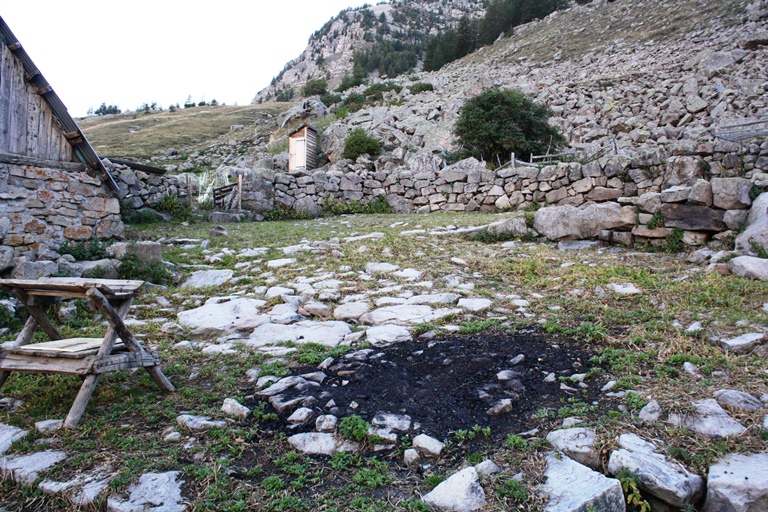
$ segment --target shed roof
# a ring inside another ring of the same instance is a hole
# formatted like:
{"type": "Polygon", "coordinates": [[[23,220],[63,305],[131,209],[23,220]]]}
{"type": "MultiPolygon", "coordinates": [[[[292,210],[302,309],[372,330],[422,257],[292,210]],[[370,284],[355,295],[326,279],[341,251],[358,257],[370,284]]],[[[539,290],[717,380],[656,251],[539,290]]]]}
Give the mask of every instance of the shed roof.
{"type": "Polygon", "coordinates": [[[64,136],[72,147],[75,154],[82,163],[100,172],[110,188],[116,191],[120,188],[116,182],[102,162],[100,158],[68,111],[66,107],[31,59],[2,17],[0,15],[0,38],[12,53],[23,65],[26,80],[37,89],[37,93],[50,107],[53,115],[59,125],[64,136]]]}
{"type": "Polygon", "coordinates": [[[292,131],[288,134],[288,137],[290,137],[297,133],[305,128],[307,128],[311,130],[316,133],[318,133],[318,130],[309,124],[305,123],[300,126],[292,131]]]}

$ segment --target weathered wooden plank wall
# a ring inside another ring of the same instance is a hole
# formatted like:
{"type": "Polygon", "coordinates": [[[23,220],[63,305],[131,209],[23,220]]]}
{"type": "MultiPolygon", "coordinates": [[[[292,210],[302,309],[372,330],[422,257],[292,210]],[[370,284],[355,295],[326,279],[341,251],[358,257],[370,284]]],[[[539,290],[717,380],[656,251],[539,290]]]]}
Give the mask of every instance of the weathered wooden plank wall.
{"type": "Polygon", "coordinates": [[[0,43],[0,153],[21,155],[45,160],[71,162],[74,156],[72,148],[65,138],[48,105],[37,92],[36,88],[26,81],[23,67],[21,63],[4,44],[0,43]]]}

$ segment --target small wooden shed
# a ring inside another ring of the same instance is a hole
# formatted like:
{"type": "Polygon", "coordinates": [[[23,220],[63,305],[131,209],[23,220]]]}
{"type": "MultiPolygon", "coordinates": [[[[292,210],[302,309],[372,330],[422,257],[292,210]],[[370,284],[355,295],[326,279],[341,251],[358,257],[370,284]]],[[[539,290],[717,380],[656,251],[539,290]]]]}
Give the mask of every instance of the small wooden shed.
{"type": "Polygon", "coordinates": [[[308,124],[303,125],[289,133],[289,171],[298,170],[311,170],[316,168],[317,163],[318,131],[313,127],[308,124]]]}

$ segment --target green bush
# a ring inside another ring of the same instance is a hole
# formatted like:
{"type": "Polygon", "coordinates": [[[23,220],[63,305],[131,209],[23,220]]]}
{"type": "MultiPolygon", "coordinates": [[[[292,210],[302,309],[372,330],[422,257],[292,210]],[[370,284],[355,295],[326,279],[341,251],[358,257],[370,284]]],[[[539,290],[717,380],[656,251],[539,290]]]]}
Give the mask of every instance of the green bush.
{"type": "Polygon", "coordinates": [[[339,86],[337,87],[336,92],[340,93],[357,86],[361,85],[365,83],[365,79],[363,77],[348,74],[343,77],[339,86]]]}
{"type": "Polygon", "coordinates": [[[381,146],[378,140],[371,137],[361,128],[357,128],[351,132],[345,141],[345,146],[342,155],[343,158],[355,160],[360,156],[364,154],[368,154],[372,157],[377,157],[381,152],[381,146]]]}
{"type": "Polygon", "coordinates": [[[455,129],[456,134],[467,149],[475,156],[490,161],[509,161],[512,153],[524,158],[530,154],[543,154],[550,150],[555,150],[565,144],[565,138],[552,126],[547,121],[552,114],[548,108],[534,102],[520,91],[514,90],[493,89],[482,93],[467,101],[461,111],[455,129]]]}
{"type": "Polygon", "coordinates": [[[308,81],[304,86],[301,92],[302,96],[306,97],[315,96],[323,96],[328,92],[327,87],[328,85],[326,81],[322,79],[314,79],[308,81]]]}
{"type": "Polygon", "coordinates": [[[321,101],[327,106],[335,105],[342,102],[342,97],[338,94],[333,94],[327,93],[322,95],[321,96],[321,101]]]}
{"type": "Polygon", "coordinates": [[[389,82],[378,83],[371,86],[365,90],[364,95],[366,98],[372,101],[382,101],[384,92],[395,91],[398,93],[402,90],[402,86],[395,84],[394,82],[388,81],[389,82]]]}
{"type": "Polygon", "coordinates": [[[417,82],[409,87],[410,92],[415,95],[424,92],[432,91],[435,89],[431,83],[421,82],[417,82]]]}
{"type": "Polygon", "coordinates": [[[362,108],[366,103],[366,98],[362,94],[356,93],[351,93],[344,101],[342,105],[349,112],[356,112],[362,108]]]}
{"type": "Polygon", "coordinates": [[[366,422],[363,418],[357,415],[353,415],[343,419],[339,425],[339,431],[343,437],[353,441],[360,442],[364,441],[367,437],[368,431],[371,427],[370,423],[366,422]]]}
{"type": "Polygon", "coordinates": [[[99,240],[87,240],[78,242],[70,241],[65,243],[60,247],[58,252],[63,255],[68,254],[72,256],[78,261],[94,261],[104,259],[108,257],[106,250],[108,245],[104,242],[99,240]]]}
{"type": "Polygon", "coordinates": [[[171,275],[162,262],[148,262],[142,261],[137,255],[127,255],[122,261],[118,272],[121,279],[130,280],[140,280],[161,285],[166,284],[171,280],[171,275]]]}

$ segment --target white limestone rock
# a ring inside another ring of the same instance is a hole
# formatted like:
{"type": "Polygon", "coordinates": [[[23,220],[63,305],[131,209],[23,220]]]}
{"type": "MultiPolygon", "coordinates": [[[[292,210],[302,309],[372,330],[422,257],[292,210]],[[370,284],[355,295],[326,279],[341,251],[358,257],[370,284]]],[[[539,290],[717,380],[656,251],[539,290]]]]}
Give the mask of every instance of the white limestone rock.
{"type": "Polygon", "coordinates": [[[400,268],[396,265],[382,262],[378,263],[372,262],[365,265],[365,272],[372,275],[381,274],[388,274],[398,270],[400,268]]]}
{"type": "Polygon", "coordinates": [[[490,308],[493,303],[491,299],[479,298],[470,298],[466,299],[460,299],[458,303],[458,307],[465,309],[474,313],[478,313],[486,310],[490,308]]]}
{"type": "Polygon", "coordinates": [[[346,322],[332,321],[325,322],[303,321],[293,325],[265,324],[256,328],[245,343],[249,346],[257,347],[284,342],[293,342],[301,344],[308,343],[317,343],[329,347],[337,347],[352,330],[346,322]]]}
{"type": "Polygon", "coordinates": [[[479,482],[477,470],[473,467],[469,467],[455,473],[423,497],[423,501],[442,510],[457,512],[471,512],[486,506],[485,492],[479,482]]]}
{"type": "Polygon", "coordinates": [[[366,340],[372,345],[377,347],[390,345],[395,343],[399,343],[412,341],[412,336],[406,327],[395,325],[381,325],[368,328],[366,331],[366,340]]]}
{"type": "Polygon", "coordinates": [[[641,294],[642,290],[633,283],[610,283],[606,286],[610,289],[615,293],[621,295],[634,295],[641,294]]]}
{"type": "Polygon", "coordinates": [[[735,274],[749,279],[767,281],[768,279],[768,259],[764,259],[750,256],[739,256],[727,262],[728,269],[735,274]]]}
{"type": "Polygon", "coordinates": [[[445,445],[436,439],[425,434],[420,434],[413,439],[412,443],[412,447],[418,451],[423,456],[427,458],[434,458],[439,457],[445,445]]]}
{"type": "Polygon", "coordinates": [[[394,306],[388,306],[374,310],[360,317],[359,321],[365,325],[397,324],[414,325],[435,321],[451,314],[460,312],[460,310],[444,308],[433,309],[429,306],[423,305],[398,305],[394,306]]]}
{"type": "Polygon", "coordinates": [[[267,267],[272,269],[279,268],[294,264],[297,260],[294,258],[285,258],[272,260],[267,261],[267,267]]]}
{"type": "Polygon", "coordinates": [[[63,452],[59,451],[43,451],[27,455],[12,456],[3,458],[0,467],[0,473],[6,476],[10,476],[17,482],[23,484],[32,484],[38,477],[40,472],[44,471],[66,459],[67,455],[63,452]]]}
{"type": "Polygon", "coordinates": [[[379,411],[374,417],[371,422],[372,426],[394,431],[398,431],[404,433],[409,431],[411,427],[412,421],[411,417],[407,415],[395,414],[379,411]]]}
{"type": "Polygon", "coordinates": [[[236,399],[228,398],[224,400],[221,410],[229,416],[235,417],[244,420],[250,415],[251,411],[248,407],[242,405],[236,399]]]}
{"type": "Polygon", "coordinates": [[[723,389],[715,392],[713,396],[721,406],[744,411],[755,410],[763,408],[763,404],[759,399],[748,393],[735,390],[727,390],[723,389]]]}
{"type": "Polygon", "coordinates": [[[586,512],[590,510],[597,510],[601,512],[626,512],[625,500],[619,480],[607,477],[563,455],[554,452],[547,455],[546,483],[541,486],[540,490],[550,497],[545,512],[586,512]]]}
{"type": "Polygon", "coordinates": [[[15,442],[24,438],[29,432],[18,428],[0,423],[0,455],[3,455],[11,446],[15,442]]]}
{"type": "Polygon", "coordinates": [[[350,302],[352,303],[341,304],[335,309],[333,314],[335,319],[341,321],[356,321],[363,315],[369,312],[371,306],[366,302],[350,302]]]}
{"type": "Polygon", "coordinates": [[[354,451],[360,447],[355,443],[350,443],[339,440],[331,433],[323,433],[311,432],[298,434],[289,437],[288,441],[294,449],[302,453],[312,455],[332,455],[337,452],[354,451]]]}
{"type": "Polygon", "coordinates": [[[182,326],[193,330],[196,337],[212,338],[220,336],[224,333],[251,330],[269,321],[268,317],[260,314],[259,308],[266,303],[262,300],[243,298],[218,303],[209,303],[196,309],[180,312],[178,316],[178,323],[182,326]]]}
{"type": "Polygon", "coordinates": [[[656,453],[657,446],[640,438],[634,434],[624,434],[619,437],[619,449],[612,452],[609,460],[608,471],[615,475],[623,469],[627,469],[633,473],[640,488],[663,501],[675,507],[682,508],[697,501],[704,492],[704,481],[701,476],[690,473],[678,463],[670,460],[663,454],[656,453]]]}
{"type": "Polygon", "coordinates": [[[338,421],[338,418],[333,415],[321,415],[316,419],[315,426],[316,431],[321,432],[335,432],[338,421]]]}
{"type": "Polygon", "coordinates": [[[148,473],[141,476],[138,483],[128,488],[129,496],[127,500],[122,500],[113,496],[107,500],[107,512],[141,512],[145,511],[170,512],[183,512],[187,508],[181,493],[181,487],[185,481],[178,479],[180,472],[176,471],[162,473],[148,473]]]}
{"type": "Polygon", "coordinates": [[[414,296],[406,300],[405,305],[420,305],[443,304],[454,304],[462,297],[458,294],[452,293],[442,293],[438,294],[427,294],[414,296]]]}
{"type": "Polygon", "coordinates": [[[35,422],[35,429],[44,434],[50,434],[54,432],[60,428],[63,424],[63,420],[55,419],[51,420],[46,420],[35,422]]]}
{"type": "Polygon", "coordinates": [[[586,428],[570,428],[552,431],[547,435],[546,440],[557,450],[563,453],[572,459],[593,469],[597,469],[600,464],[599,452],[596,447],[597,439],[594,430],[586,428]]]}
{"type": "Polygon", "coordinates": [[[708,435],[714,437],[727,437],[736,435],[740,435],[746,431],[745,427],[728,415],[726,411],[713,399],[704,399],[692,403],[695,411],[692,415],[670,414],[668,419],[669,423],[678,428],[684,427],[704,435],[708,435]]]}
{"type": "Polygon", "coordinates": [[[226,421],[221,420],[215,421],[208,417],[189,415],[184,414],[177,417],[177,424],[192,430],[207,430],[213,428],[225,427],[227,425],[226,421]]]}
{"type": "Polygon", "coordinates": [[[656,422],[660,418],[662,411],[661,407],[657,401],[653,400],[641,409],[639,413],[639,418],[645,422],[650,423],[656,422]]]}
{"type": "Polygon", "coordinates": [[[727,511],[750,512],[763,512],[768,510],[768,452],[759,454],[732,454],[709,468],[707,490],[707,498],[702,512],[722,512],[727,511]]]}
{"type": "Polygon", "coordinates": [[[720,344],[723,349],[738,354],[742,354],[749,353],[754,347],[763,342],[765,335],[764,333],[748,333],[737,337],[725,340],[720,340],[720,344]]]}
{"type": "Polygon", "coordinates": [[[231,280],[234,275],[234,271],[229,269],[224,269],[222,270],[204,270],[193,272],[189,278],[182,284],[181,288],[192,288],[215,287],[221,286],[231,280]]]}

